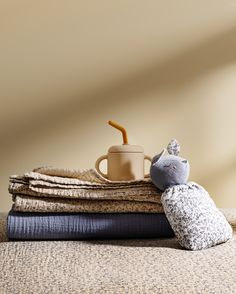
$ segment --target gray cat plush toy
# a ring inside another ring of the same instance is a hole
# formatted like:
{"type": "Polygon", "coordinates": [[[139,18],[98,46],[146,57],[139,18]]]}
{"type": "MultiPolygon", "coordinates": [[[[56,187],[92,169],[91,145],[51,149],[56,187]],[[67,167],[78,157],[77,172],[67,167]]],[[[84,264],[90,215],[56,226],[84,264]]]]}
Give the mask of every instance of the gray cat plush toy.
{"type": "Polygon", "coordinates": [[[165,150],[153,158],[150,170],[151,179],[154,185],[159,189],[163,191],[161,198],[161,201],[167,218],[181,246],[185,247],[186,249],[195,250],[204,249],[228,241],[232,236],[232,229],[222,213],[218,209],[206,190],[198,184],[193,182],[187,182],[188,180],[190,167],[188,161],[178,156],[180,149],[178,142],[176,140],[172,140],[167,147],[169,155],[164,155],[165,150]]]}
{"type": "Polygon", "coordinates": [[[186,184],[189,176],[190,167],[187,160],[178,156],[180,151],[180,147],[177,141],[174,139],[168,144],[167,149],[169,155],[164,155],[166,148],[161,153],[157,155],[153,158],[151,167],[150,174],[152,181],[156,187],[163,191],[167,188],[174,185],[182,184],[186,184]]]}

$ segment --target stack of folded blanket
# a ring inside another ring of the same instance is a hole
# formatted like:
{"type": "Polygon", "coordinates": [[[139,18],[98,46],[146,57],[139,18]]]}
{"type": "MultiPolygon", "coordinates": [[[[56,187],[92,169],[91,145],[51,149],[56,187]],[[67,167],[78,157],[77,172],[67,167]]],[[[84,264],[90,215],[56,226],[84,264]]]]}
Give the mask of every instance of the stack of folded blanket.
{"type": "Polygon", "coordinates": [[[20,176],[10,176],[9,192],[12,194],[14,204],[8,216],[8,235],[9,239],[31,240],[49,240],[94,239],[143,238],[172,237],[174,234],[164,213],[161,203],[161,193],[154,186],[149,179],[145,180],[124,182],[113,182],[104,178],[93,169],[81,171],[66,170],[49,168],[39,168],[20,176]]]}

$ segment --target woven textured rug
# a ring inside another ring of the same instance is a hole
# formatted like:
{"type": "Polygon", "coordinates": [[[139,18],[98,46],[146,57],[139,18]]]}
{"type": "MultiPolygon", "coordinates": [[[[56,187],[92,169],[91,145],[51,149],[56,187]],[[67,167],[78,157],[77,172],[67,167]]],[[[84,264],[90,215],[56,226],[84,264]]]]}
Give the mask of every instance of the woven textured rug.
{"type": "MultiPolygon", "coordinates": [[[[175,238],[168,239],[94,241],[77,241],[11,242],[7,241],[5,228],[6,224],[6,216],[2,215],[0,222],[0,293],[90,293],[172,293],[177,294],[186,293],[236,293],[236,233],[233,239],[226,243],[209,249],[194,252],[181,249],[175,238]]],[[[232,209],[223,211],[232,225],[236,230],[236,209],[232,209]]]]}

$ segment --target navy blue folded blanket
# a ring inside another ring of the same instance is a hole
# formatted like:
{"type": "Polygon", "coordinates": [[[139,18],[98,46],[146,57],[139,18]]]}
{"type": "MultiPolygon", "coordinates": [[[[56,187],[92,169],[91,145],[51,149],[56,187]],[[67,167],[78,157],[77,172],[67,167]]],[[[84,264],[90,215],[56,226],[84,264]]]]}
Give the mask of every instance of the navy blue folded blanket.
{"type": "Polygon", "coordinates": [[[58,213],[27,213],[10,211],[8,217],[8,222],[7,226],[8,238],[12,240],[77,240],[100,239],[112,239],[135,238],[164,238],[173,237],[174,234],[164,213],[118,213],[114,214],[104,213],[78,213],[74,214],[58,213]]]}

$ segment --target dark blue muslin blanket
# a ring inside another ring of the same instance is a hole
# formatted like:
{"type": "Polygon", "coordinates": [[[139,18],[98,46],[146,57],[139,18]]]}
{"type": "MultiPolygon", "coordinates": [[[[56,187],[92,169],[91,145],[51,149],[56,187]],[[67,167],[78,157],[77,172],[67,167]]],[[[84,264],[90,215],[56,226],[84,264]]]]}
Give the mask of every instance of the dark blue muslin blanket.
{"type": "Polygon", "coordinates": [[[14,240],[69,240],[108,239],[139,238],[162,238],[173,237],[174,234],[164,213],[118,213],[114,214],[108,213],[78,213],[74,214],[58,213],[27,213],[10,211],[8,217],[7,230],[9,239],[14,240]]]}

